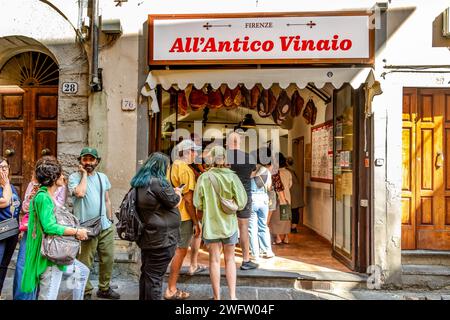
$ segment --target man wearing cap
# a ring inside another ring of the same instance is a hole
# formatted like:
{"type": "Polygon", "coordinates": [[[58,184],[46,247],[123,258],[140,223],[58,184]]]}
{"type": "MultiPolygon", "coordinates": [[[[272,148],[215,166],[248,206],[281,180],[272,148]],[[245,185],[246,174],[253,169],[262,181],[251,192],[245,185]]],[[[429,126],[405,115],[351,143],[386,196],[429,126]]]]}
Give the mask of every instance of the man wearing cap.
{"type": "Polygon", "coordinates": [[[175,254],[172,260],[170,268],[170,274],[168,280],[168,285],[164,295],[164,299],[175,300],[186,299],[191,295],[187,292],[177,289],[177,282],[180,270],[193,236],[198,237],[201,235],[201,227],[198,220],[193,202],[193,192],[195,188],[196,181],[194,172],[189,165],[194,162],[196,156],[196,152],[202,148],[189,139],[184,139],[176,146],[172,152],[172,158],[174,161],[168,171],[168,179],[174,187],[179,187],[184,184],[182,193],[183,197],[179,207],[181,217],[180,232],[180,237],[175,254]]]}
{"type": "MultiPolygon", "coordinates": [[[[80,163],[78,172],[72,173],[69,177],[68,187],[73,200],[74,214],[81,223],[100,217],[101,230],[99,234],[81,243],[81,251],[78,257],[80,261],[90,268],[92,267],[95,253],[97,253],[99,258],[99,289],[97,292],[97,297],[108,299],[120,299],[120,295],[110,287],[110,282],[112,273],[114,257],[114,229],[112,225],[112,209],[108,190],[112,187],[106,175],[95,170],[101,159],[98,155],[97,149],[86,147],[82,149],[78,159],[80,163]]],[[[88,280],[85,290],[85,299],[91,299],[93,287],[89,280],[88,280]]]]}

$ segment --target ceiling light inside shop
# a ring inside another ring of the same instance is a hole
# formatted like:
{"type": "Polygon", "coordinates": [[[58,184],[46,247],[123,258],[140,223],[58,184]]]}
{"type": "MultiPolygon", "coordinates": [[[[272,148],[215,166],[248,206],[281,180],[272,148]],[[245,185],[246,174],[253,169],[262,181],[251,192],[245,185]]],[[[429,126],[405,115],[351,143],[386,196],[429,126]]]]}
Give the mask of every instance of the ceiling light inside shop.
{"type": "Polygon", "coordinates": [[[241,124],[240,123],[240,127],[245,128],[252,128],[256,127],[256,123],[251,114],[246,114],[241,124]]]}

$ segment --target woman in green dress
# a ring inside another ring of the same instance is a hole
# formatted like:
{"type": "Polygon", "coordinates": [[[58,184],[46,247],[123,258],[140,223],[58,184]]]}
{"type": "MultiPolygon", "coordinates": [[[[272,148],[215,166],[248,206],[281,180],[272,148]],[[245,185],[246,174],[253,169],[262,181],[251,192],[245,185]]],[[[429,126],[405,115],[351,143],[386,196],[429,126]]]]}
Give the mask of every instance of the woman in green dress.
{"type": "Polygon", "coordinates": [[[23,277],[22,278],[22,292],[32,292],[39,286],[39,300],[56,300],[61,284],[63,274],[70,276],[69,281],[65,282],[70,289],[73,289],[73,300],[82,300],[85,286],[89,275],[89,269],[83,264],[76,259],[72,265],[67,266],[57,265],[47,259],[41,255],[41,243],[44,235],[73,236],[79,240],[87,240],[87,229],[69,227],[58,224],[54,212],[55,205],[53,200],[53,196],[59,186],[64,185],[64,179],[61,166],[56,159],[40,159],[36,164],[35,175],[40,187],[37,193],[31,202],[28,226],[29,230],[26,243],[26,259],[23,277]]]}

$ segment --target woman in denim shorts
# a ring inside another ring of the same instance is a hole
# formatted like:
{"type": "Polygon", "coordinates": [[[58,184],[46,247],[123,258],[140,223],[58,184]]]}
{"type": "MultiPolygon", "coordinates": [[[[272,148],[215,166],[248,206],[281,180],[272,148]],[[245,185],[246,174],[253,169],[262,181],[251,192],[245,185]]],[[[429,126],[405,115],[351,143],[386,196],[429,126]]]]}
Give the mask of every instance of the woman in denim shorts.
{"type": "Polygon", "coordinates": [[[214,297],[215,300],[220,300],[220,260],[222,248],[224,252],[226,277],[231,299],[236,301],[236,277],[235,250],[235,245],[238,241],[238,223],[236,214],[228,214],[223,211],[221,205],[220,198],[229,199],[234,199],[238,207],[238,210],[242,210],[247,203],[247,195],[240,179],[234,172],[228,168],[226,160],[226,152],[224,148],[220,146],[215,146],[210,151],[208,155],[208,159],[212,165],[210,169],[199,177],[194,193],[194,205],[197,209],[199,214],[202,218],[203,232],[203,240],[207,247],[209,252],[209,263],[210,275],[214,297]]]}

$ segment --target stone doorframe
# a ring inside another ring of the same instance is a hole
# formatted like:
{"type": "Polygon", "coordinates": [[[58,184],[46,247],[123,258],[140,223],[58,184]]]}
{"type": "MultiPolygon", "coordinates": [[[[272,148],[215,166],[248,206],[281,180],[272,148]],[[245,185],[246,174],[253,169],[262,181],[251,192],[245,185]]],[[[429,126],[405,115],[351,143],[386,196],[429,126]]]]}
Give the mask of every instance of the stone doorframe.
{"type": "MultiPolygon", "coordinates": [[[[68,41],[68,43],[50,44],[46,45],[34,39],[24,36],[19,36],[15,35],[11,36],[0,37],[0,71],[9,59],[18,54],[29,51],[35,51],[44,53],[52,57],[59,67],[58,110],[58,121],[57,140],[58,158],[63,166],[65,172],[70,173],[77,169],[78,162],[77,158],[81,149],[88,143],[88,106],[89,84],[89,72],[87,55],[84,49],[76,42],[68,41]],[[62,93],[62,82],[74,82],[78,83],[78,92],[74,94],[68,94],[62,93]]],[[[0,85],[11,85],[10,83],[6,83],[0,72],[0,85]]]]}

